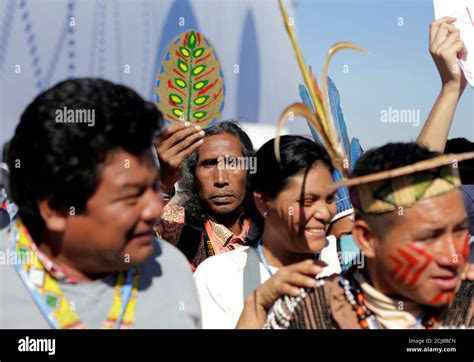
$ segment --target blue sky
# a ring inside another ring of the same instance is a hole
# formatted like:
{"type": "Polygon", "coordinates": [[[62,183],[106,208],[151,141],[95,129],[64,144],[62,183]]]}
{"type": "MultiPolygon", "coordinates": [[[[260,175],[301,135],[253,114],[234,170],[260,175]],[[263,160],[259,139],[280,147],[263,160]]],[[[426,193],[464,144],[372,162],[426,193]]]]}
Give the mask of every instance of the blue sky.
{"type": "MultiPolygon", "coordinates": [[[[350,41],[368,50],[368,55],[346,50],[341,51],[334,56],[330,66],[329,74],[335,82],[341,94],[342,107],[350,136],[359,138],[364,148],[374,147],[390,141],[407,141],[415,139],[428,115],[441,87],[439,76],[428,50],[429,25],[434,19],[432,0],[360,0],[356,1],[340,0],[297,0],[296,17],[297,35],[306,63],[313,66],[319,81],[324,59],[330,46],[337,41],[350,41]],[[416,128],[413,123],[382,123],[380,119],[381,111],[390,109],[420,110],[420,125],[416,128]],[[348,72],[344,73],[344,65],[347,65],[348,72]],[[401,18],[404,26],[399,25],[401,18]]],[[[474,142],[474,90],[468,85],[458,107],[452,129],[449,137],[466,137],[474,142]]]]}

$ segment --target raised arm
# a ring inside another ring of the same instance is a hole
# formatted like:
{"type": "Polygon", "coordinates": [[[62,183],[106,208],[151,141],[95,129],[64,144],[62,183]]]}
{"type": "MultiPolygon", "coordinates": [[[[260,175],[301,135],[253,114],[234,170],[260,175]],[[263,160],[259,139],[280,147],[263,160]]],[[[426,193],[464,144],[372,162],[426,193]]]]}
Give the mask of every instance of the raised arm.
{"type": "Polygon", "coordinates": [[[174,184],[182,177],[182,169],[184,162],[189,155],[202,145],[205,132],[200,127],[191,125],[187,123],[182,126],[171,125],[164,129],[156,141],[156,147],[161,169],[161,177],[160,184],[162,192],[166,193],[170,193],[173,189],[174,184]]]}
{"type": "Polygon", "coordinates": [[[430,27],[430,52],[433,59],[439,72],[442,84],[442,88],[430,113],[417,139],[417,143],[424,146],[433,151],[444,152],[444,150],[455,112],[456,107],[461,96],[466,86],[467,82],[459,65],[458,59],[465,59],[467,51],[463,42],[460,37],[460,31],[452,24],[457,19],[449,17],[444,17],[433,22],[430,27]]]}

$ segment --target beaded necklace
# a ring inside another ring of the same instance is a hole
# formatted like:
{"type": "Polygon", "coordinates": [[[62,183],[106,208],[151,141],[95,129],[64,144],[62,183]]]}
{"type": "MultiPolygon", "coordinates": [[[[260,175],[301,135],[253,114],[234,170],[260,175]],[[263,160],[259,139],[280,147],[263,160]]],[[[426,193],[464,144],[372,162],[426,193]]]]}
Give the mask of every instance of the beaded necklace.
{"type": "MultiPolygon", "coordinates": [[[[37,248],[25,226],[19,219],[10,223],[10,235],[12,248],[19,256],[15,268],[20,278],[43,316],[51,327],[57,329],[84,329],[88,326],[81,320],[72,303],[65,296],[59,285],[58,279],[69,283],[77,283],[77,279],[68,277],[63,270],[57,267],[37,248]]],[[[102,329],[129,329],[134,327],[135,319],[135,308],[138,289],[139,273],[137,268],[131,268],[127,273],[119,272],[115,286],[113,303],[102,329]]]]}
{"type": "MultiPolygon", "coordinates": [[[[340,274],[340,283],[344,290],[344,295],[353,308],[357,315],[358,321],[362,329],[380,329],[380,325],[374,313],[369,309],[365,303],[364,296],[358,284],[352,276],[356,268],[350,268],[347,273],[340,274]]],[[[425,313],[419,318],[418,318],[413,329],[433,329],[436,319],[433,315],[429,315],[425,313]]]]}

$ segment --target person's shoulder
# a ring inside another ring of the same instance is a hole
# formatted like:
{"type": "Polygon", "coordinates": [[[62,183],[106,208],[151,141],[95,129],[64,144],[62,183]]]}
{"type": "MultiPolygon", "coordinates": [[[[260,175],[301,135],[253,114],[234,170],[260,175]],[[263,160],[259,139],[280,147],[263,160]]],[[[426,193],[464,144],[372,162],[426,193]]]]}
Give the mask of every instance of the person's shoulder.
{"type": "Polygon", "coordinates": [[[474,185],[469,184],[467,185],[461,185],[460,188],[461,192],[462,190],[463,197],[465,201],[466,206],[470,208],[471,210],[473,209],[474,197],[474,185]]]}
{"type": "Polygon", "coordinates": [[[209,275],[218,277],[232,271],[238,271],[244,268],[246,262],[247,256],[248,246],[243,246],[235,249],[231,251],[221,253],[208,258],[201,263],[196,270],[194,274],[194,278],[199,278],[205,275],[207,276],[209,275]]]}
{"type": "Polygon", "coordinates": [[[10,228],[7,226],[0,229],[0,329],[8,328],[19,329],[30,329],[49,328],[49,327],[33,301],[27,289],[22,282],[14,266],[18,261],[18,256],[11,244],[9,232],[10,228]],[[7,314],[1,312],[9,310],[7,314]]]}
{"type": "Polygon", "coordinates": [[[175,245],[178,243],[181,234],[185,223],[185,212],[184,208],[180,205],[176,204],[168,203],[163,209],[161,216],[157,220],[154,228],[157,238],[163,239],[168,241],[175,245]]]}
{"type": "Polygon", "coordinates": [[[472,199],[474,200],[474,184],[462,184],[460,187],[461,190],[472,199]]]}
{"type": "Polygon", "coordinates": [[[160,218],[169,222],[179,222],[184,223],[185,209],[181,204],[177,203],[173,203],[169,202],[169,203],[165,205],[162,211],[161,217],[160,218]]]}
{"type": "Polygon", "coordinates": [[[192,274],[191,267],[184,254],[173,245],[166,241],[161,239],[156,238],[153,240],[154,248],[152,255],[140,265],[141,280],[147,285],[153,280],[158,282],[175,283],[179,280],[192,279],[192,274]]]}
{"type": "Polygon", "coordinates": [[[469,224],[469,231],[471,235],[474,233],[474,185],[470,184],[466,185],[461,185],[460,189],[461,189],[465,207],[466,213],[468,214],[469,224]]]}
{"type": "Polygon", "coordinates": [[[8,231],[9,229],[7,225],[6,227],[0,228],[0,250],[4,250],[8,248],[8,231]]]}
{"type": "Polygon", "coordinates": [[[163,239],[155,238],[154,241],[154,252],[151,261],[155,261],[159,263],[162,267],[166,267],[172,269],[184,269],[191,270],[189,262],[186,258],[184,254],[175,246],[169,242],[163,239]]]}
{"type": "Polygon", "coordinates": [[[154,239],[154,252],[148,260],[140,265],[139,293],[142,293],[136,302],[140,301],[140,307],[137,306],[137,310],[140,314],[140,325],[137,313],[137,327],[144,328],[200,328],[200,312],[198,296],[192,274],[191,267],[184,255],[173,245],[163,239],[154,239]]]}
{"type": "Polygon", "coordinates": [[[461,185],[461,187],[460,188],[464,196],[465,197],[471,200],[471,202],[474,202],[474,185],[461,185]]]}
{"type": "Polygon", "coordinates": [[[157,289],[161,291],[164,289],[171,290],[191,288],[194,286],[191,267],[188,261],[182,253],[174,246],[168,242],[160,239],[154,239],[154,250],[152,256],[139,266],[140,274],[140,288],[153,290],[157,289]]]}

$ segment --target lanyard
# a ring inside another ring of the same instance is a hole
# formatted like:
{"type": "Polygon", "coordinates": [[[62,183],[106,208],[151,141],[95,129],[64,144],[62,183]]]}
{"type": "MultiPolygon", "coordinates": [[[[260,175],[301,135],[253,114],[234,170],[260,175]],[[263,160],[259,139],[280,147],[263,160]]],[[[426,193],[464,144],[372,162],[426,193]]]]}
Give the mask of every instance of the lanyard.
{"type": "Polygon", "coordinates": [[[120,293],[121,301],[121,309],[119,315],[116,322],[115,321],[114,329],[119,329],[124,317],[126,309],[130,300],[132,296],[133,288],[133,277],[136,269],[132,268],[127,271],[126,278],[125,282],[121,289],[120,293]]]}
{"type": "MultiPolygon", "coordinates": [[[[33,282],[24,265],[25,261],[23,258],[16,258],[15,268],[20,278],[43,316],[51,327],[55,329],[59,329],[63,328],[65,324],[84,327],[85,325],[74,310],[72,310],[63,292],[61,291],[57,282],[48,272],[42,263],[36,257],[35,270],[43,273],[43,284],[49,283],[55,290],[56,294],[60,297],[59,308],[66,306],[67,311],[61,315],[53,310],[55,309],[49,306],[47,299],[47,292],[41,293],[39,288],[33,282]]],[[[124,278],[119,274],[115,288],[114,302],[108,316],[107,322],[111,321],[113,328],[118,329],[121,325],[127,311],[127,307],[134,294],[134,290],[138,281],[138,274],[134,268],[130,268],[124,278]],[[116,314],[117,318],[110,318],[116,314]],[[122,278],[126,280],[121,281],[122,278]]],[[[17,226],[19,230],[15,233],[15,227],[13,219],[10,223],[10,236],[12,249],[18,254],[18,245],[22,237],[26,237],[31,245],[32,241],[28,235],[22,235],[21,230],[23,226],[20,221],[17,221],[17,226]]],[[[33,252],[29,246],[28,251],[27,260],[29,260],[29,254],[33,252]]]]}
{"type": "Polygon", "coordinates": [[[266,259],[263,253],[262,246],[262,240],[260,239],[257,245],[257,249],[258,253],[260,259],[270,276],[270,277],[273,276],[273,272],[271,270],[267,260],[266,259]]]}
{"type": "MultiPolygon", "coordinates": [[[[28,276],[25,270],[21,267],[22,258],[16,258],[15,268],[21,280],[27,289],[41,313],[46,320],[52,328],[57,329],[59,328],[58,324],[54,318],[52,313],[45,302],[43,298],[31,280],[28,276]]],[[[13,252],[17,251],[16,245],[20,238],[20,235],[14,233],[14,222],[13,218],[10,222],[10,233],[11,247],[13,252]]]]}

